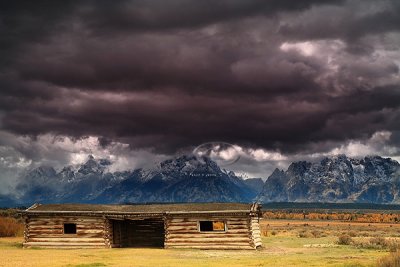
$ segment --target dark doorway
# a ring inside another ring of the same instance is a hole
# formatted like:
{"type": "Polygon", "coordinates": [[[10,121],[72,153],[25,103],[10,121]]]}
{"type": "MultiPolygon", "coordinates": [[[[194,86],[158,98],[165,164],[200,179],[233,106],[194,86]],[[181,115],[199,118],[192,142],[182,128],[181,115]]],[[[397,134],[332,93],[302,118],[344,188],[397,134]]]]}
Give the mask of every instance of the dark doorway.
{"type": "Polygon", "coordinates": [[[141,220],[113,220],[113,245],[116,247],[164,247],[164,240],[165,236],[164,225],[164,221],[161,219],[145,219],[141,220]]]}

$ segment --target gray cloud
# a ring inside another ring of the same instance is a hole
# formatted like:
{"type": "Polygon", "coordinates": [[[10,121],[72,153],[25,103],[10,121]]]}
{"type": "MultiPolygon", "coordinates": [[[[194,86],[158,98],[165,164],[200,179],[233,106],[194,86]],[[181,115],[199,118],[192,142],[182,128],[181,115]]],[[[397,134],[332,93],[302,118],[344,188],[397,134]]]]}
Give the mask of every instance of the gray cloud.
{"type": "MultiPolygon", "coordinates": [[[[3,140],[20,140],[7,142],[1,153],[15,163],[21,158],[34,164],[63,164],[71,161],[71,153],[67,149],[50,146],[53,152],[42,150],[35,141],[46,136],[57,138],[69,138],[77,142],[89,137],[99,138],[99,147],[107,149],[116,143],[128,145],[130,150],[140,149],[158,158],[190,150],[196,145],[214,140],[220,140],[248,148],[282,153],[290,160],[315,154],[323,155],[342,145],[365,142],[381,131],[391,133],[385,144],[394,148],[399,146],[400,83],[399,18],[398,1],[309,1],[168,1],[99,1],[65,2],[55,4],[51,1],[3,3],[0,8],[0,63],[0,127],[3,140]]],[[[247,173],[262,173],[249,170],[252,166],[266,172],[277,164],[267,161],[257,164],[250,159],[239,164],[247,173]]],[[[381,150],[377,149],[365,150],[397,157],[396,150],[381,150]]]]}

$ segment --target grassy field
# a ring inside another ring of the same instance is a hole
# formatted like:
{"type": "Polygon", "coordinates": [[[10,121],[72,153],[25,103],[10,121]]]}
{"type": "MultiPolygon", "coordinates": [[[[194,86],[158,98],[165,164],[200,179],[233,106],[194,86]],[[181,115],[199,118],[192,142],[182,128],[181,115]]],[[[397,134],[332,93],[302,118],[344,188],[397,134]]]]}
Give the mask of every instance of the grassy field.
{"type": "Polygon", "coordinates": [[[378,237],[384,237],[388,240],[400,241],[400,225],[392,224],[344,223],[340,222],[318,221],[269,220],[262,222],[264,248],[259,251],[224,251],[206,250],[160,249],[136,249],[132,248],[118,249],[21,249],[22,238],[16,237],[0,238],[0,266],[82,266],[169,266],[248,266],[375,266],[378,259],[389,254],[390,247],[366,246],[369,240],[378,237]],[[338,238],[341,234],[351,236],[354,243],[347,245],[337,245],[338,238]]]}

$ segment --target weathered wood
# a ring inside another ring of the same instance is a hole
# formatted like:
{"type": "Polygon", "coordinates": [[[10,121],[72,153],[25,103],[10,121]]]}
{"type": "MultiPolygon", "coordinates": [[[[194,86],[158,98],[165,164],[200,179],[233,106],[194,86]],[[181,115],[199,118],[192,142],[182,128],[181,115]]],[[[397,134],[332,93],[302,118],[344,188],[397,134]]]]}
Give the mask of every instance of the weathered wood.
{"type": "Polygon", "coordinates": [[[170,236],[168,240],[168,241],[181,240],[190,240],[206,242],[221,241],[233,241],[231,242],[239,241],[243,241],[247,242],[251,240],[250,239],[249,236],[244,235],[240,236],[219,236],[221,237],[215,236],[207,236],[207,237],[196,235],[187,235],[183,236],[170,236]]]}
{"type": "Polygon", "coordinates": [[[217,235],[221,235],[238,234],[243,234],[247,235],[250,233],[249,229],[240,230],[242,229],[236,230],[229,230],[229,229],[225,232],[201,232],[196,229],[195,231],[191,230],[189,231],[181,230],[167,231],[168,234],[173,235],[188,235],[195,234],[199,233],[203,235],[207,233],[212,233],[217,235]]]}
{"type": "Polygon", "coordinates": [[[177,212],[173,213],[164,213],[164,215],[150,214],[143,216],[139,214],[110,215],[80,214],[61,213],[57,214],[36,214],[32,216],[27,216],[24,234],[24,247],[38,246],[44,247],[137,247],[156,246],[170,248],[178,247],[183,248],[218,249],[251,249],[261,245],[261,235],[257,217],[255,213],[233,212],[214,213],[200,212],[188,213],[177,212]],[[199,221],[224,221],[226,231],[199,232],[199,221]],[[64,223],[76,223],[76,234],[64,234],[64,223]]]}
{"type": "Polygon", "coordinates": [[[23,247],[28,249],[30,248],[34,248],[53,249],[94,249],[109,248],[103,244],[104,245],[92,246],[81,245],[77,246],[61,245],[57,246],[51,245],[45,246],[47,245],[29,245],[23,244],[23,247]]]}
{"type": "Polygon", "coordinates": [[[27,242],[23,244],[27,246],[79,246],[77,247],[86,246],[100,246],[104,247],[105,246],[104,242],[84,242],[86,243],[78,242],[27,242]]]}
{"type": "Polygon", "coordinates": [[[93,242],[104,243],[104,239],[102,238],[94,238],[80,237],[70,238],[72,237],[66,238],[45,237],[37,238],[33,238],[31,237],[29,241],[30,242],[89,242],[87,243],[93,242]]]}
{"type": "Polygon", "coordinates": [[[24,247],[37,246],[51,247],[66,246],[93,247],[91,246],[103,247],[105,246],[105,242],[103,234],[104,230],[104,219],[100,218],[90,217],[64,216],[51,217],[47,216],[36,216],[28,219],[25,228],[27,232],[24,247]],[[76,223],[76,234],[64,234],[64,223],[76,223]]]}
{"type": "Polygon", "coordinates": [[[37,230],[29,229],[29,233],[32,234],[41,234],[52,233],[63,234],[63,229],[43,229],[37,230]]]}
{"type": "Polygon", "coordinates": [[[67,217],[69,218],[56,218],[50,219],[52,218],[46,219],[39,218],[41,219],[30,220],[29,224],[42,224],[49,223],[47,224],[58,223],[70,222],[77,223],[84,223],[91,224],[102,223],[102,220],[90,218],[87,219],[81,218],[67,217]]]}
{"type": "Polygon", "coordinates": [[[180,240],[182,241],[173,242],[169,242],[165,243],[167,247],[168,246],[180,246],[203,245],[205,246],[210,245],[221,245],[244,246],[248,246],[252,247],[251,243],[248,241],[223,241],[225,242],[219,241],[215,241],[207,243],[200,241],[184,240],[180,240]]]}
{"type": "MultiPolygon", "coordinates": [[[[43,238],[47,237],[50,238],[56,237],[57,238],[69,238],[68,235],[60,234],[29,234],[29,238],[43,238]]],[[[98,233],[100,234],[76,234],[76,237],[79,238],[81,237],[86,238],[103,238],[103,233],[98,233]]]]}
{"type": "MultiPolygon", "coordinates": [[[[39,231],[37,232],[44,231],[61,231],[63,232],[64,227],[28,227],[29,231],[39,231]]],[[[104,230],[104,228],[102,227],[92,227],[94,228],[86,227],[82,228],[77,226],[77,232],[88,232],[86,231],[103,232],[104,230]]]]}
{"type": "Polygon", "coordinates": [[[189,245],[185,244],[187,245],[167,245],[166,248],[184,248],[193,249],[212,250],[217,249],[236,250],[253,250],[253,248],[249,245],[243,246],[239,246],[235,244],[231,245],[230,244],[220,245],[207,244],[197,245],[189,245]]]}
{"type": "Polygon", "coordinates": [[[169,219],[169,223],[183,223],[187,222],[187,223],[200,221],[215,220],[228,220],[231,222],[242,222],[244,223],[248,220],[244,217],[236,217],[238,218],[230,217],[217,217],[219,216],[210,217],[204,216],[206,217],[197,217],[182,219],[169,219]]]}
{"type": "Polygon", "coordinates": [[[261,235],[259,223],[258,219],[252,218],[249,223],[250,228],[251,232],[251,238],[252,242],[251,242],[254,248],[261,247],[262,245],[261,235]]]}

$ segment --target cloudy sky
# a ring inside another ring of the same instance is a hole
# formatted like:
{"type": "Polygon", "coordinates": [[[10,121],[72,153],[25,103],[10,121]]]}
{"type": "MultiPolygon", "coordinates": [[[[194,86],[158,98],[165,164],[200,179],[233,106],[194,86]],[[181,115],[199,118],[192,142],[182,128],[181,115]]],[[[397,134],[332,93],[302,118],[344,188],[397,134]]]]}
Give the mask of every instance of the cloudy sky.
{"type": "Polygon", "coordinates": [[[134,0],[130,1],[1,1],[0,6],[0,180],[4,188],[13,186],[16,177],[21,171],[41,165],[61,166],[81,163],[90,154],[111,159],[115,170],[149,166],[171,156],[190,152],[200,144],[215,141],[232,143],[242,158],[229,167],[250,176],[268,176],[276,166],[284,168],[292,160],[308,160],[341,153],[356,157],[374,154],[400,159],[400,1],[277,0],[216,1],[208,0],[134,0]]]}

